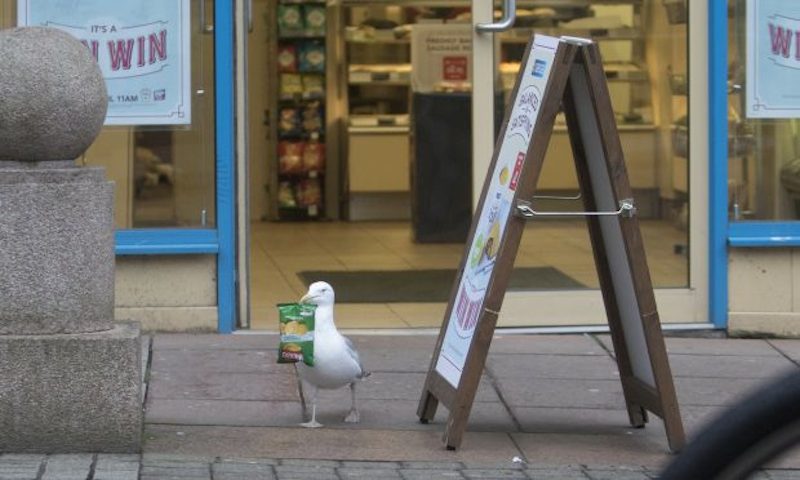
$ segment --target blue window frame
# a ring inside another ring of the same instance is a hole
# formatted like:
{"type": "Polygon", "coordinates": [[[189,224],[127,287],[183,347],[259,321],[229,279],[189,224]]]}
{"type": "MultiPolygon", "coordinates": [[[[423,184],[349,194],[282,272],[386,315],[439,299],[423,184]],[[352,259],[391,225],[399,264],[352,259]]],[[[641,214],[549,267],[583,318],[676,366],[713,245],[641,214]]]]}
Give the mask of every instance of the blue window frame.
{"type": "Polygon", "coordinates": [[[234,35],[233,0],[215,0],[215,48],[216,168],[216,207],[217,211],[216,229],[142,229],[117,231],[115,235],[115,250],[117,255],[166,255],[189,254],[217,254],[218,328],[219,333],[231,333],[235,328],[235,230],[234,119],[234,35]]]}
{"type": "Polygon", "coordinates": [[[727,0],[709,0],[709,61],[710,87],[709,104],[710,126],[710,223],[710,319],[717,327],[727,327],[728,293],[728,248],[800,247],[800,222],[772,221],[730,221],[727,212],[728,186],[728,134],[727,115],[728,43],[727,0]]]}

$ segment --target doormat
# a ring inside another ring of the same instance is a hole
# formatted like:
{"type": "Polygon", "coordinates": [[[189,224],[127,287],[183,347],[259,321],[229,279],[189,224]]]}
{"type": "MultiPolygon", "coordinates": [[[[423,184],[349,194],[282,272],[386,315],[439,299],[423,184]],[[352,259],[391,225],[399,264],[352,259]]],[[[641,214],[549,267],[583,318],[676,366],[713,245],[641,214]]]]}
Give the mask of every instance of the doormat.
{"type": "MultiPolygon", "coordinates": [[[[336,302],[347,303],[409,303],[448,302],[457,270],[449,269],[432,269],[427,270],[346,271],[306,271],[298,272],[299,278],[307,285],[316,281],[326,281],[334,287],[336,302]]],[[[578,289],[587,287],[553,267],[519,267],[512,271],[508,291],[549,290],[578,289]]]]}

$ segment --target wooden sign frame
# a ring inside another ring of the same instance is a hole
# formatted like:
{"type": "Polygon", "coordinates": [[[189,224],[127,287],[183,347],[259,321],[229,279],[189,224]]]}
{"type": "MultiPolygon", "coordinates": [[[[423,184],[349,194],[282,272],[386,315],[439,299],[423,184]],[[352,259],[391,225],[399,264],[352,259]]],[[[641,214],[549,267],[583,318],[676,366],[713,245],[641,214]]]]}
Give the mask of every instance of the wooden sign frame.
{"type": "Polygon", "coordinates": [[[664,420],[669,447],[674,452],[683,448],[685,438],[627,171],[598,46],[589,40],[566,37],[560,39],[536,35],[528,44],[473,222],[460,268],[453,287],[417,412],[421,422],[427,423],[433,419],[439,402],[449,409],[449,415],[443,439],[446,448],[453,450],[460,446],[488,352],[526,221],[548,213],[535,212],[531,203],[557,114],[564,109],[585,211],[577,214],[586,217],[630,424],[642,428],[648,420],[647,411],[652,412],[664,420]],[[482,259],[487,250],[482,236],[492,216],[500,218],[499,245],[494,248],[495,258],[483,277],[476,277],[476,255],[482,259]],[[526,136],[528,141],[525,153],[519,153],[515,168],[515,183],[506,184],[509,158],[507,146],[526,136]],[[497,214],[496,205],[503,194],[513,198],[508,209],[497,214]],[[543,92],[536,102],[531,102],[529,92],[543,92]],[[531,83],[530,75],[542,77],[539,86],[531,83]],[[529,121],[528,132],[514,132],[529,121]]]}

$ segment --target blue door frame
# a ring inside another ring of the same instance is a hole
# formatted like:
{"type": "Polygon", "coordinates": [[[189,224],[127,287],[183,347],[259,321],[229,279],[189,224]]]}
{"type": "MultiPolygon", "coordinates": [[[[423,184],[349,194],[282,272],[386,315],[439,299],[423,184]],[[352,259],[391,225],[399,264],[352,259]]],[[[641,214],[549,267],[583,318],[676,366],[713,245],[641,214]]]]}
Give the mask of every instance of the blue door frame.
{"type": "Polygon", "coordinates": [[[117,255],[204,254],[217,256],[218,332],[229,333],[234,331],[236,323],[235,313],[236,289],[235,252],[235,203],[234,82],[234,0],[216,0],[214,11],[215,16],[214,39],[215,65],[216,153],[216,229],[151,229],[121,230],[116,232],[116,245],[115,250],[117,255]]]}
{"type": "Polygon", "coordinates": [[[727,202],[728,188],[727,184],[728,172],[727,78],[728,74],[727,61],[728,56],[727,45],[728,28],[727,11],[727,0],[709,0],[709,37],[708,41],[709,73],[709,206],[709,321],[719,328],[727,328],[728,294],[728,272],[727,241],[728,229],[727,202]]]}

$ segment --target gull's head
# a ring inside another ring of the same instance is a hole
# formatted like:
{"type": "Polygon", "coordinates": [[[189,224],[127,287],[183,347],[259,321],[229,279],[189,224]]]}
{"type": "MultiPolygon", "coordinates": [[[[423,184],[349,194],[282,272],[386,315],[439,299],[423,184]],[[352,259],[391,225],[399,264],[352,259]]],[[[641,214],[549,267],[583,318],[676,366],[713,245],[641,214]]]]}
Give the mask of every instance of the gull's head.
{"type": "Polygon", "coordinates": [[[300,299],[300,303],[314,304],[318,306],[333,306],[335,299],[334,291],[330,284],[320,281],[311,284],[307,293],[300,299]]]}

